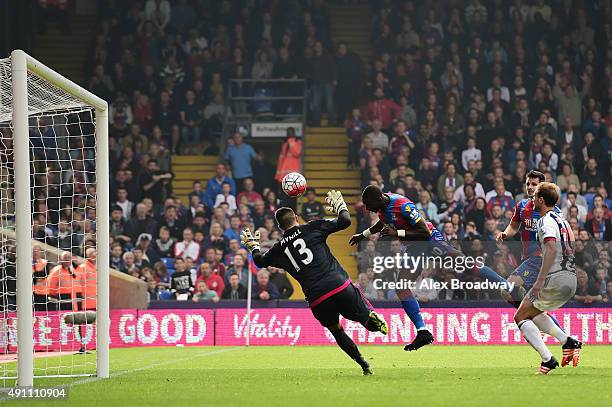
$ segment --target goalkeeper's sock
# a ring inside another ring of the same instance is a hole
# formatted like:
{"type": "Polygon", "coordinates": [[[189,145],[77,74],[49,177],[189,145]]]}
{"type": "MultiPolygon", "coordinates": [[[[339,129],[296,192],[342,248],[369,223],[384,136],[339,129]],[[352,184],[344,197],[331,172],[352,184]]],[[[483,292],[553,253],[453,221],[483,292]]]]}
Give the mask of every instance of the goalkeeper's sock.
{"type": "Polygon", "coordinates": [[[341,327],[338,329],[329,329],[331,333],[334,337],[338,345],[345,353],[359,364],[363,368],[368,367],[367,363],[361,354],[357,346],[341,327]]]}
{"type": "Polygon", "coordinates": [[[426,330],[424,322],[420,312],[420,308],[419,304],[417,300],[413,295],[407,299],[401,301],[402,306],[406,313],[409,317],[417,330],[426,330]]]}
{"type": "Polygon", "coordinates": [[[532,319],[535,325],[543,332],[549,335],[555,337],[559,341],[561,345],[565,344],[569,336],[558,326],[558,321],[556,324],[551,315],[543,313],[536,316],[532,319]]]}
{"type": "Polygon", "coordinates": [[[495,282],[502,283],[508,284],[507,280],[500,275],[488,266],[482,266],[478,271],[478,275],[479,277],[489,281],[495,282]]]}
{"type": "Polygon", "coordinates": [[[548,348],[545,344],[540,334],[540,331],[533,321],[529,319],[518,322],[518,326],[524,337],[527,341],[534,349],[540,353],[543,362],[548,362],[552,358],[552,354],[548,348]]]}

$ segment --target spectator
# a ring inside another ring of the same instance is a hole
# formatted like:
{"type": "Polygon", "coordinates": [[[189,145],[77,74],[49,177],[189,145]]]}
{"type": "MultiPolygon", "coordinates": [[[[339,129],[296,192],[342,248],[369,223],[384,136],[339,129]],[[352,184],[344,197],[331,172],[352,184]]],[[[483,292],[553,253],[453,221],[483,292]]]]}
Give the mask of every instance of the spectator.
{"type": "Polygon", "coordinates": [[[337,83],[336,67],[333,57],[326,52],[321,41],[316,41],[314,45],[314,54],[309,63],[308,69],[310,74],[312,94],[312,125],[319,128],[321,124],[321,114],[323,101],[325,102],[328,118],[328,126],[335,126],[334,109],[334,87],[337,83]]]}
{"type": "Polygon", "coordinates": [[[307,222],[314,220],[322,219],[325,214],[325,211],[323,206],[320,202],[316,201],[316,192],[314,188],[309,187],[306,192],[306,199],[307,201],[302,204],[301,215],[302,219],[307,222]]]}
{"type": "Polygon", "coordinates": [[[382,125],[381,121],[375,118],[372,122],[372,131],[366,135],[372,140],[372,148],[377,148],[383,151],[387,151],[389,144],[389,139],[387,135],[381,131],[382,125]]]}
{"type": "Polygon", "coordinates": [[[205,256],[205,260],[210,266],[211,272],[223,278],[226,274],[226,268],[224,264],[216,260],[215,253],[215,247],[206,247],[205,256]]]}
{"type": "Polygon", "coordinates": [[[227,250],[229,243],[228,239],[223,235],[224,230],[219,223],[216,222],[211,224],[210,233],[205,239],[204,242],[204,247],[208,247],[211,246],[223,252],[227,250]]]}
{"type": "Polygon", "coordinates": [[[301,163],[302,153],[302,142],[301,138],[297,137],[295,132],[295,128],[289,127],[287,130],[287,137],[281,148],[280,154],[279,155],[275,180],[280,183],[286,174],[293,172],[302,173],[302,167],[301,163]]]}
{"type": "Polygon", "coordinates": [[[232,215],[230,218],[230,228],[226,229],[223,235],[230,241],[233,240],[240,241],[241,226],[241,221],[239,215],[232,215]]]}
{"type": "Polygon", "coordinates": [[[174,177],[171,172],[162,173],[160,168],[156,160],[150,159],[147,163],[147,168],[141,178],[143,192],[142,194],[142,198],[149,198],[153,200],[154,204],[160,205],[168,194],[169,181],[174,177]]]}
{"type": "Polygon", "coordinates": [[[602,295],[598,291],[594,281],[590,279],[588,275],[584,270],[577,268],[576,272],[577,274],[577,287],[576,292],[574,298],[576,301],[581,302],[588,305],[594,302],[599,302],[603,300],[602,295]]]}
{"type": "Polygon", "coordinates": [[[222,277],[215,273],[213,273],[209,263],[203,262],[198,269],[198,276],[195,283],[196,287],[197,287],[199,283],[204,282],[208,287],[210,289],[216,292],[220,299],[222,291],[225,285],[222,277]]]}
{"type": "Polygon", "coordinates": [[[585,227],[589,234],[595,238],[595,240],[604,241],[608,242],[612,241],[612,219],[609,218],[607,219],[604,218],[604,210],[601,206],[593,209],[593,218],[586,223],[585,227]]]}
{"type": "Polygon", "coordinates": [[[270,274],[267,269],[263,268],[257,272],[257,277],[256,284],[254,284],[253,289],[252,297],[253,299],[266,301],[278,299],[280,298],[280,294],[276,286],[270,280],[270,274]]]}
{"type": "Polygon", "coordinates": [[[146,20],[151,22],[162,31],[164,30],[169,23],[171,18],[171,6],[169,0],[147,0],[145,7],[144,15],[146,20]]]}
{"type": "Polygon", "coordinates": [[[245,177],[246,178],[253,178],[253,172],[251,162],[255,158],[256,154],[253,148],[248,144],[243,142],[243,137],[239,132],[235,132],[232,139],[228,140],[229,145],[225,153],[225,160],[230,162],[232,169],[233,177],[239,188],[239,192],[241,192],[245,177]]]}
{"type": "Polygon", "coordinates": [[[269,267],[268,270],[270,274],[270,284],[272,284],[278,289],[279,293],[279,299],[289,299],[294,291],[293,287],[284,270],[273,267],[269,267]]]}
{"type": "Polygon", "coordinates": [[[453,188],[453,191],[463,184],[464,181],[462,176],[459,174],[457,172],[455,164],[449,163],[446,168],[445,173],[441,175],[438,179],[437,184],[437,193],[440,198],[445,196],[445,188],[449,187],[453,188]]]}
{"type": "Polygon", "coordinates": [[[373,283],[369,280],[366,273],[359,273],[357,279],[357,283],[356,285],[361,292],[367,300],[372,301],[378,300],[379,296],[377,291],[374,287],[373,283]]]}
{"type": "Polygon", "coordinates": [[[132,107],[126,102],[124,93],[119,92],[116,97],[114,102],[109,106],[109,121],[111,126],[111,130],[116,134],[121,135],[126,134],[128,126],[132,125],[133,118],[132,107]]]}
{"type": "Polygon", "coordinates": [[[221,298],[224,299],[236,300],[247,299],[247,290],[240,282],[240,277],[236,274],[232,274],[229,278],[229,284],[225,285],[221,298]]]}
{"type": "Polygon", "coordinates": [[[245,178],[243,184],[243,191],[237,195],[237,199],[238,203],[244,203],[241,201],[245,200],[247,205],[252,206],[258,201],[263,199],[260,193],[254,190],[255,184],[252,178],[245,178]]]}
{"type": "Polygon", "coordinates": [[[206,189],[207,203],[210,208],[214,207],[215,201],[218,194],[222,193],[222,188],[223,184],[228,183],[230,186],[230,194],[235,196],[236,192],[236,186],[235,182],[231,177],[227,176],[227,172],[225,164],[219,163],[221,164],[217,164],[215,171],[215,176],[208,180],[206,189]]]}
{"type": "Polygon", "coordinates": [[[128,221],[125,226],[125,234],[134,242],[140,234],[146,233],[152,236],[157,236],[157,223],[154,218],[148,215],[147,207],[142,203],[136,204],[136,211],[135,216],[128,221]]]}
{"type": "Polygon", "coordinates": [[[193,240],[193,232],[190,227],[186,227],[182,233],[183,240],[177,242],[174,246],[174,257],[183,259],[190,258],[197,262],[200,257],[200,245],[193,240]]]}
{"type": "Polygon", "coordinates": [[[245,259],[239,254],[233,257],[233,261],[231,265],[225,274],[224,281],[226,285],[228,285],[231,274],[237,274],[240,278],[240,284],[244,286],[244,287],[248,286],[248,274],[250,271],[245,264],[245,259]]]}
{"type": "Polygon", "coordinates": [[[214,207],[215,208],[219,207],[222,203],[227,204],[228,208],[228,214],[232,215],[237,209],[237,205],[235,196],[231,194],[231,183],[225,182],[222,186],[221,192],[217,195],[215,200],[214,207]]]}
{"type": "Polygon", "coordinates": [[[132,275],[136,274],[138,277],[139,271],[135,264],[135,258],[134,253],[128,251],[123,254],[123,268],[119,270],[124,273],[132,275]]]}
{"type": "Polygon", "coordinates": [[[210,290],[205,281],[200,281],[197,285],[197,290],[192,299],[195,302],[205,302],[210,301],[216,304],[220,299],[217,293],[211,289],[210,290]]]}
{"type": "Polygon", "coordinates": [[[201,139],[200,128],[203,119],[202,112],[202,108],[195,99],[195,93],[192,89],[186,91],[185,96],[185,102],[179,113],[180,115],[182,127],[181,132],[181,143],[184,147],[183,151],[186,152],[196,153],[195,144],[199,143],[201,139]]]}
{"type": "Polygon", "coordinates": [[[269,57],[267,52],[260,52],[257,58],[257,62],[253,65],[251,73],[252,78],[256,80],[261,79],[268,79],[272,78],[274,66],[272,62],[270,62],[269,57]]]}
{"type": "MultiPolygon", "coordinates": [[[[482,159],[482,153],[480,149],[476,148],[476,137],[469,137],[467,143],[467,149],[462,152],[462,165],[465,171],[468,171],[468,163],[470,160],[479,161],[482,159]]],[[[468,129],[468,132],[475,132],[475,129],[472,125],[471,129],[468,129]]]]}
{"type": "Polygon", "coordinates": [[[419,193],[419,201],[416,206],[426,219],[430,221],[436,225],[438,224],[440,220],[438,216],[438,209],[436,205],[431,201],[431,196],[428,191],[423,191],[419,193]]]}
{"type": "Polygon", "coordinates": [[[392,100],[385,97],[384,89],[377,87],[374,92],[374,100],[369,103],[367,109],[367,119],[374,127],[374,120],[376,119],[380,120],[381,125],[383,129],[389,129],[393,120],[400,118],[401,112],[401,107],[392,100]]]}
{"type": "Polygon", "coordinates": [[[159,238],[155,239],[153,246],[156,251],[160,257],[164,258],[168,258],[173,256],[174,250],[174,246],[176,241],[171,235],[170,230],[167,226],[162,226],[159,230],[159,238]]]}
{"type": "Polygon", "coordinates": [[[190,270],[187,270],[185,262],[183,258],[179,257],[174,261],[175,271],[172,275],[170,282],[170,290],[175,295],[175,299],[180,300],[185,300],[189,298],[194,291],[194,288],[190,270]]]}
{"type": "Polygon", "coordinates": [[[337,53],[335,63],[337,70],[336,103],[336,109],[338,116],[338,124],[343,125],[348,112],[354,107],[355,100],[357,100],[360,87],[362,64],[360,57],[355,53],[349,50],[347,42],[339,42],[337,46],[337,53]]]}
{"type": "Polygon", "coordinates": [[[134,203],[128,199],[128,192],[125,187],[121,187],[117,189],[117,200],[114,204],[121,208],[123,220],[130,220],[132,212],[134,208],[134,203]]]}

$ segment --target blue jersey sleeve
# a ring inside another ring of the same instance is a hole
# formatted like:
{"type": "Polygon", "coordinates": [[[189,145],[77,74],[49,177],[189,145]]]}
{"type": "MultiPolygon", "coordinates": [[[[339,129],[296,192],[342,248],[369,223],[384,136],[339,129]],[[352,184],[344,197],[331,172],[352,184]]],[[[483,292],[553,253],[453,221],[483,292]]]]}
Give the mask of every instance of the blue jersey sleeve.
{"type": "Polygon", "coordinates": [[[401,205],[400,212],[403,218],[408,221],[410,225],[414,226],[422,219],[421,215],[416,206],[413,202],[407,202],[401,205]]]}

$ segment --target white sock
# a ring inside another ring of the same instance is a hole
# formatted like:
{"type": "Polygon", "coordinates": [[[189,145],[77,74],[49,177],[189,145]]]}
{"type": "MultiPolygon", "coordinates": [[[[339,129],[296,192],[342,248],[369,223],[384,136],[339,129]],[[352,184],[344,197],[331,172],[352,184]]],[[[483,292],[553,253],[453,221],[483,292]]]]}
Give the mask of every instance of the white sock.
{"type": "Polygon", "coordinates": [[[540,353],[543,362],[546,362],[550,360],[552,356],[552,354],[545,344],[540,334],[540,330],[537,327],[532,320],[527,319],[519,322],[518,325],[520,330],[527,341],[534,349],[540,353]]]}
{"type": "Polygon", "coordinates": [[[537,327],[543,332],[554,337],[563,345],[566,343],[568,336],[561,328],[557,326],[549,315],[545,313],[542,313],[533,318],[532,320],[537,327]]]}

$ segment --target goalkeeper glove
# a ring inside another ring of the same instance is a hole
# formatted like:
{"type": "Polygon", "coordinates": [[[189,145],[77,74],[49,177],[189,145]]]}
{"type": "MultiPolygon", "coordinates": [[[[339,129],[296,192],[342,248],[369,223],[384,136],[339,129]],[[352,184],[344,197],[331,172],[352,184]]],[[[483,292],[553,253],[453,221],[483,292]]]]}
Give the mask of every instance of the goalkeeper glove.
{"type": "Polygon", "coordinates": [[[248,228],[245,228],[241,233],[240,238],[241,236],[241,243],[246,247],[249,252],[253,252],[255,250],[260,250],[260,232],[256,229],[254,236],[248,228]]]}
{"type": "Polygon", "coordinates": [[[328,211],[333,212],[339,215],[342,210],[349,210],[344,200],[340,191],[330,190],[327,194],[325,200],[330,206],[326,207],[328,211]]]}

